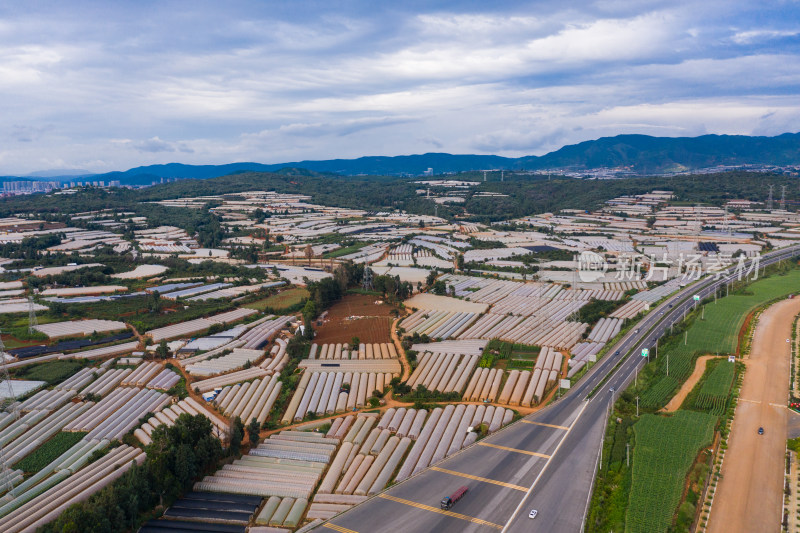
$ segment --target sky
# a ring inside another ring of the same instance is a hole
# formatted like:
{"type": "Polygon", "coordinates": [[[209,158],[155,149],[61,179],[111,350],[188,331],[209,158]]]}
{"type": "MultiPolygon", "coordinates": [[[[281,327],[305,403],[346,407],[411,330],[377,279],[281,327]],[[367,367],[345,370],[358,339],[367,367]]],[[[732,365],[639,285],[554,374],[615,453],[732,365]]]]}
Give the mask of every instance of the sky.
{"type": "Polygon", "coordinates": [[[242,161],[267,163],[435,152],[493,154],[507,156],[540,155],[569,144],[628,132],[668,137],[714,134],[775,135],[800,128],[800,0],[752,0],[458,1],[160,1],[44,2],[0,2],[0,175],[20,175],[50,169],[76,169],[98,173],[157,163],[218,164],[242,161]]]}

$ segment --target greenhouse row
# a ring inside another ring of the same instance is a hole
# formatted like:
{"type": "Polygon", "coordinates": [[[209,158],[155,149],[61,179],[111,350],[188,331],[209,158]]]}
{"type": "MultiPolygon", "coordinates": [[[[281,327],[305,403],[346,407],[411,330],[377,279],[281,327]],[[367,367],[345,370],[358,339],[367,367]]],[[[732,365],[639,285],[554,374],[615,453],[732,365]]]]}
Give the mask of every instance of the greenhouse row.
{"type": "Polygon", "coordinates": [[[186,371],[193,376],[206,377],[220,374],[245,367],[248,364],[252,364],[264,356],[264,351],[259,349],[234,348],[231,353],[216,358],[203,361],[186,366],[186,371]]]}
{"type": "Polygon", "coordinates": [[[140,449],[122,445],[114,449],[96,461],[74,473],[68,468],[60,470],[52,478],[29,491],[29,497],[18,496],[19,501],[31,498],[0,518],[0,530],[9,533],[31,533],[58,517],[65,509],[74,504],[84,501],[113,482],[124,474],[134,462],[140,464],[144,461],[145,455],[140,449]]]}
{"type": "Polygon", "coordinates": [[[478,368],[471,379],[463,396],[464,401],[485,401],[494,402],[498,395],[504,374],[502,369],[478,368]]]}
{"type": "Polygon", "coordinates": [[[545,396],[546,392],[558,383],[562,365],[563,357],[561,353],[549,347],[543,347],[538,357],[533,371],[525,371],[513,370],[509,373],[504,386],[497,400],[498,403],[527,407],[540,403],[545,396]]]}
{"type": "Polygon", "coordinates": [[[204,380],[192,383],[192,387],[202,393],[210,391],[220,387],[240,382],[263,377],[270,374],[263,369],[257,367],[233,372],[204,380]]]}
{"type": "Polygon", "coordinates": [[[149,383],[151,379],[155,378],[164,368],[160,363],[150,361],[143,364],[124,377],[120,384],[124,386],[135,386],[142,387],[149,383]]]}
{"type": "Polygon", "coordinates": [[[309,355],[309,359],[389,359],[398,357],[396,349],[394,345],[389,343],[378,343],[370,344],[360,343],[358,349],[350,351],[349,344],[323,344],[322,345],[312,344],[309,355]]]}
{"type": "Polygon", "coordinates": [[[601,318],[589,334],[588,333],[587,340],[600,343],[605,343],[614,337],[620,332],[622,325],[622,320],[617,318],[601,318]]]}
{"type": "Polygon", "coordinates": [[[366,405],[368,397],[373,396],[373,392],[383,393],[393,376],[389,373],[357,372],[312,372],[306,371],[302,377],[282,419],[283,423],[289,423],[295,420],[301,420],[310,412],[320,415],[346,411],[366,405]]]}
{"type": "Polygon", "coordinates": [[[274,374],[270,377],[266,377],[243,383],[223,388],[214,401],[219,411],[228,417],[232,419],[238,416],[247,425],[254,417],[261,425],[265,422],[281,390],[281,383],[278,379],[278,374],[274,374]]]}
{"type": "Polygon", "coordinates": [[[642,300],[631,299],[630,301],[624,304],[608,316],[613,318],[626,319],[630,319],[635,317],[649,308],[649,304],[642,300]]]}
{"type": "Polygon", "coordinates": [[[405,335],[412,335],[415,333],[422,335],[426,335],[431,338],[444,340],[457,337],[468,328],[469,324],[475,320],[478,314],[469,312],[435,311],[429,311],[421,310],[413,313],[402,322],[402,326],[405,331],[405,335]]]}
{"type": "Polygon", "coordinates": [[[602,343],[590,342],[585,342],[574,345],[571,350],[572,357],[568,360],[569,368],[567,376],[569,378],[573,377],[576,373],[588,363],[591,356],[596,356],[604,346],[602,343]]]}
{"type": "Polygon", "coordinates": [[[209,329],[212,326],[216,324],[225,324],[237,321],[257,312],[255,309],[240,308],[213,316],[208,318],[201,318],[148,331],[147,335],[155,342],[186,336],[209,329]]]}
{"type": "Polygon", "coordinates": [[[461,393],[464,389],[471,374],[480,357],[476,354],[471,355],[425,352],[419,359],[419,364],[406,384],[415,390],[420,384],[430,391],[449,392],[456,392],[461,393]]]}
{"type": "Polygon", "coordinates": [[[264,497],[276,496],[282,498],[309,499],[336,448],[338,441],[325,438],[324,434],[307,432],[283,431],[270,437],[253,449],[246,455],[221,469],[211,476],[207,476],[193,487],[195,491],[258,495],[264,497]]]}

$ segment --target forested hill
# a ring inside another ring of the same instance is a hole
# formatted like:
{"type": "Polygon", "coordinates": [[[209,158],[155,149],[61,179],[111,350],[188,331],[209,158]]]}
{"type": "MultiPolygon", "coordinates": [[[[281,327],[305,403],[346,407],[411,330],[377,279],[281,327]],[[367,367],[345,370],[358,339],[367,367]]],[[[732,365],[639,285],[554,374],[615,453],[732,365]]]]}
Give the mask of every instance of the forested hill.
{"type": "Polygon", "coordinates": [[[490,169],[531,170],[554,169],[568,169],[575,170],[604,167],[629,167],[636,172],[647,174],[699,169],[722,165],[760,164],[765,165],[800,165],[800,133],[787,133],[774,137],[707,135],[696,137],[654,137],[643,135],[623,135],[602,138],[568,146],[542,156],[526,156],[518,158],[509,158],[492,155],[456,155],[440,153],[386,157],[378,156],[344,159],[293,162],[270,165],[248,162],[219,165],[187,165],[176,163],[138,167],[125,171],[92,176],[91,180],[118,180],[125,184],[149,184],[162,178],[186,178],[205,179],[244,172],[275,172],[285,168],[301,168],[316,172],[333,173],[347,176],[362,175],[419,175],[431,168],[435,174],[490,169]]]}

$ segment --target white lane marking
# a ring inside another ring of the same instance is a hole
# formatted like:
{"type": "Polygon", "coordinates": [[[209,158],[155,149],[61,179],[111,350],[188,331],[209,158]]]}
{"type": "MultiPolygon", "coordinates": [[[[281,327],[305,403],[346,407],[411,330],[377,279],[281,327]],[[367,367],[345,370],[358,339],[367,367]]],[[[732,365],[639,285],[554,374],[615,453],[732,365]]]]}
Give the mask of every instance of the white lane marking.
{"type": "Polygon", "coordinates": [[[527,499],[531,494],[534,488],[554,457],[556,456],[560,447],[576,424],[589,402],[585,400],[578,414],[575,418],[570,427],[564,434],[562,438],[550,457],[546,462],[544,466],[537,476],[528,490],[527,494],[521,500],[514,512],[506,523],[501,533],[506,533],[510,524],[513,521],[527,499]]]}

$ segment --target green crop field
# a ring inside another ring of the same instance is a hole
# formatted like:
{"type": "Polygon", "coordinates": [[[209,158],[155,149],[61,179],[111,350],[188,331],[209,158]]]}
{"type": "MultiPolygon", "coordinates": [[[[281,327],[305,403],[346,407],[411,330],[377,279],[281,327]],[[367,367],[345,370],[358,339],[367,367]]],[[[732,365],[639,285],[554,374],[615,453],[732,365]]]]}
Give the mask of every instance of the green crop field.
{"type": "Polygon", "coordinates": [[[701,447],[711,443],[718,417],[700,412],[680,411],[669,417],[647,414],[634,424],[635,446],[633,450],[632,481],[625,523],[625,533],[652,533],[668,531],[672,523],[673,516],[681,498],[687,474],[701,447]]]}
{"type": "Polygon", "coordinates": [[[694,407],[709,411],[713,414],[718,415],[723,415],[727,403],[727,399],[735,374],[735,364],[727,361],[720,361],[709,374],[700,387],[699,393],[694,403],[694,407]]]}
{"type": "Polygon", "coordinates": [[[329,252],[324,253],[322,256],[324,258],[336,258],[356,252],[362,248],[366,247],[370,243],[364,242],[361,242],[345,247],[329,252]]]}
{"type": "Polygon", "coordinates": [[[278,311],[290,308],[300,303],[303,299],[308,298],[309,294],[305,288],[291,288],[269,297],[244,305],[243,307],[259,310],[270,309],[278,311]]]}
{"type": "Polygon", "coordinates": [[[59,432],[32,453],[18,462],[14,466],[15,469],[20,469],[28,473],[34,473],[38,472],[52,462],[82,439],[88,433],[82,432],[59,432]]]}
{"type": "Polygon", "coordinates": [[[685,338],[678,339],[659,350],[658,372],[663,377],[642,396],[642,405],[649,408],[662,406],[680,384],[692,372],[696,355],[706,353],[731,354],[736,353],[739,333],[749,313],[766,302],[791,293],[800,292],[800,270],[794,269],[783,275],[777,274],[755,281],[746,287],[745,292],[732,294],[705,305],[704,319],[697,318],[691,325],[685,338]],[[666,354],[669,354],[669,376],[666,375],[666,354]]]}
{"type": "Polygon", "coordinates": [[[79,362],[63,360],[65,361],[50,361],[26,367],[15,373],[15,377],[21,379],[44,381],[51,385],[55,384],[67,378],[83,367],[79,362]]]}

